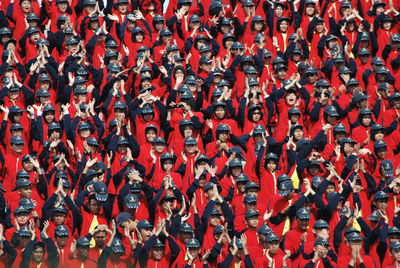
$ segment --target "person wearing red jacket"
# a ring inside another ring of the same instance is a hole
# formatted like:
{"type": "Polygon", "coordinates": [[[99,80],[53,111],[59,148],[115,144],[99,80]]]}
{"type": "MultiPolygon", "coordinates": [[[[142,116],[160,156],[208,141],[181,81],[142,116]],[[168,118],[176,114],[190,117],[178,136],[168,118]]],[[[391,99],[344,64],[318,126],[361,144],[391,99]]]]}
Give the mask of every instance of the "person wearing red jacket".
{"type": "Polygon", "coordinates": [[[389,268],[396,268],[399,264],[400,266],[400,241],[395,241],[391,243],[390,244],[390,254],[392,259],[392,263],[394,264],[384,266],[382,267],[389,268]]]}
{"type": "Polygon", "coordinates": [[[85,237],[80,237],[72,243],[71,248],[71,256],[69,260],[67,261],[67,265],[84,267],[93,268],[97,267],[97,263],[96,260],[93,260],[89,258],[89,251],[90,241],[85,237]]]}
{"type": "Polygon", "coordinates": [[[359,266],[362,264],[366,267],[376,267],[376,265],[373,259],[370,255],[364,254],[361,253],[362,246],[362,239],[359,233],[355,232],[351,233],[347,237],[346,245],[350,248],[350,250],[349,254],[345,255],[340,255],[337,262],[337,267],[340,268],[344,268],[349,266],[355,267],[356,265],[359,266]]]}
{"type": "Polygon", "coordinates": [[[302,249],[302,245],[308,240],[306,239],[312,239],[313,234],[311,229],[308,228],[309,222],[311,217],[310,212],[307,208],[301,208],[297,210],[296,214],[297,228],[289,231],[284,235],[283,241],[285,249],[290,251],[293,264],[295,266],[299,265],[303,261],[303,257],[301,253],[302,249]]]}
{"type": "Polygon", "coordinates": [[[4,178],[2,182],[3,183],[3,187],[8,191],[12,191],[15,187],[16,183],[15,179],[17,174],[17,171],[22,169],[22,159],[23,155],[22,152],[23,146],[25,143],[23,139],[19,136],[14,136],[12,137],[11,138],[11,148],[12,152],[11,153],[6,155],[4,161],[5,171],[4,175],[5,174],[4,178]]]}
{"type": "Polygon", "coordinates": [[[291,261],[289,258],[290,254],[286,249],[284,253],[279,247],[280,240],[278,236],[272,232],[266,235],[265,241],[266,249],[264,249],[263,255],[259,257],[254,260],[254,268],[275,267],[292,267],[291,261]]]}

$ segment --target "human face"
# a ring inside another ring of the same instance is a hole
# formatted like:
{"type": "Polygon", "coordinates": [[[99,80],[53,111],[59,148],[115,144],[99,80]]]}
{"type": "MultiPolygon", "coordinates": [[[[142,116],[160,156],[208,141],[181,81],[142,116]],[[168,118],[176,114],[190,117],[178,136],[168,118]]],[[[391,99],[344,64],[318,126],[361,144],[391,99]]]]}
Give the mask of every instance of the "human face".
{"type": "Polygon", "coordinates": [[[285,33],[287,31],[288,27],[288,22],[286,21],[284,21],[280,23],[279,27],[280,31],[285,33]]]}
{"type": "Polygon", "coordinates": [[[221,221],[220,216],[218,216],[214,215],[210,217],[210,224],[211,226],[215,226],[219,225],[221,221]]]}
{"type": "Polygon", "coordinates": [[[123,13],[121,14],[125,14],[127,13],[127,9],[128,5],[125,3],[123,4],[119,4],[117,7],[119,12],[123,13]]]}
{"type": "Polygon", "coordinates": [[[32,195],[32,186],[25,186],[27,187],[23,187],[19,189],[18,190],[18,191],[21,196],[22,197],[26,197],[30,198],[32,195]]]}
{"type": "Polygon", "coordinates": [[[304,231],[307,230],[309,221],[309,219],[299,219],[297,218],[298,225],[300,230],[304,231]]]}
{"type": "Polygon", "coordinates": [[[362,64],[366,64],[368,61],[369,60],[369,56],[360,56],[359,58],[362,64]]]}
{"type": "Polygon", "coordinates": [[[89,251],[89,246],[79,246],[77,247],[78,255],[81,257],[79,258],[86,259],[88,257],[89,251]]]}
{"type": "Polygon", "coordinates": [[[137,35],[136,33],[136,42],[140,42],[139,43],[143,42],[144,38],[144,35],[142,33],[138,33],[137,35]]]}
{"type": "Polygon", "coordinates": [[[197,257],[200,251],[200,249],[198,248],[190,248],[189,250],[189,254],[194,257],[197,257]]]}
{"type": "Polygon", "coordinates": [[[183,131],[184,137],[191,136],[192,136],[193,132],[193,131],[192,127],[188,126],[186,127],[185,127],[183,131]]]}
{"type": "Polygon", "coordinates": [[[52,112],[47,112],[44,116],[44,117],[46,121],[47,122],[49,123],[53,121],[55,116],[54,117],[54,113],[52,112]]]}
{"type": "Polygon", "coordinates": [[[189,239],[193,238],[193,234],[189,232],[182,232],[178,233],[180,234],[180,239],[182,242],[186,244],[186,243],[189,239]]]}
{"type": "Polygon", "coordinates": [[[318,33],[322,33],[324,30],[324,24],[322,23],[318,23],[315,28],[316,32],[318,33]]]}
{"type": "Polygon", "coordinates": [[[80,131],[79,130],[79,135],[83,138],[85,139],[89,137],[90,135],[90,131],[89,129],[85,129],[80,131]]]}
{"type": "Polygon", "coordinates": [[[57,4],[57,6],[58,10],[62,13],[65,13],[67,9],[68,5],[67,3],[61,3],[57,4]]]}
{"type": "Polygon", "coordinates": [[[20,246],[23,248],[25,248],[31,239],[30,235],[29,237],[19,237],[20,242],[20,246]]]}
{"type": "Polygon", "coordinates": [[[35,249],[32,253],[32,258],[34,262],[39,263],[43,261],[44,253],[44,249],[41,247],[39,247],[35,249]]]}
{"type": "Polygon", "coordinates": [[[315,7],[314,4],[307,4],[306,7],[305,12],[307,15],[308,16],[313,16],[315,11],[315,7]]]}
{"type": "Polygon", "coordinates": [[[364,116],[362,119],[362,123],[364,126],[368,126],[370,125],[372,120],[371,117],[372,116],[367,115],[369,116],[364,116]]]}
{"type": "Polygon", "coordinates": [[[34,166],[33,165],[29,160],[25,161],[23,163],[23,168],[28,171],[32,171],[34,166]]]}
{"type": "Polygon", "coordinates": [[[25,0],[23,1],[22,1],[20,5],[21,5],[21,8],[24,13],[29,13],[31,10],[32,5],[30,1],[29,0],[25,0]]]}
{"type": "Polygon", "coordinates": [[[236,177],[240,174],[242,173],[242,168],[240,167],[236,167],[232,168],[232,175],[236,177]]]}
{"type": "Polygon", "coordinates": [[[259,222],[259,221],[258,217],[252,217],[254,218],[247,219],[247,223],[249,227],[249,228],[253,228],[253,229],[257,227],[259,222]]]}
{"type": "Polygon", "coordinates": [[[218,119],[221,119],[225,117],[225,111],[224,107],[218,106],[219,107],[215,108],[215,114],[218,119]]]}
{"type": "Polygon", "coordinates": [[[378,158],[383,159],[385,159],[387,154],[387,148],[385,147],[383,148],[381,148],[376,151],[376,156],[377,154],[378,158]]]}
{"type": "Polygon", "coordinates": [[[319,171],[319,167],[317,166],[312,166],[309,168],[309,172],[311,176],[313,176],[317,175],[319,171]]]}
{"type": "Polygon", "coordinates": [[[152,255],[155,260],[161,260],[163,258],[164,254],[164,247],[155,247],[157,248],[152,248],[152,255]]]}
{"type": "Polygon", "coordinates": [[[274,160],[269,160],[267,163],[267,169],[271,172],[275,171],[277,166],[276,161],[274,160]]]}
{"type": "Polygon", "coordinates": [[[99,214],[101,207],[101,206],[100,202],[95,199],[91,199],[89,203],[89,208],[90,212],[96,215],[99,214]]]}
{"type": "Polygon", "coordinates": [[[374,202],[374,203],[377,209],[381,211],[385,211],[387,209],[388,205],[388,200],[386,199],[379,199],[375,201],[374,202]]]}
{"type": "Polygon", "coordinates": [[[197,145],[185,145],[184,148],[185,148],[185,152],[189,154],[193,154],[195,153],[197,149],[197,145]]]}
{"type": "Polygon", "coordinates": [[[68,240],[68,236],[55,236],[56,242],[59,248],[60,247],[62,248],[65,247],[68,240]]]}
{"type": "Polygon", "coordinates": [[[154,117],[153,114],[144,114],[143,118],[145,122],[150,122],[153,118],[154,117]]]}
{"type": "Polygon", "coordinates": [[[170,172],[172,169],[173,165],[171,160],[168,160],[164,162],[163,167],[166,172],[170,172]]]}
{"type": "Polygon", "coordinates": [[[337,117],[335,116],[327,116],[327,122],[331,124],[332,125],[334,125],[336,121],[337,117]]]}
{"type": "Polygon", "coordinates": [[[13,91],[8,93],[8,97],[12,100],[16,100],[19,96],[19,91],[13,91]]]}
{"type": "Polygon", "coordinates": [[[65,224],[64,223],[66,218],[66,214],[58,212],[54,214],[53,217],[54,224],[58,226],[59,225],[65,224]]]}
{"type": "Polygon", "coordinates": [[[297,99],[297,97],[294,93],[290,93],[286,95],[285,98],[287,104],[291,106],[292,106],[296,103],[297,99]]]}
{"type": "Polygon", "coordinates": [[[23,213],[20,213],[16,215],[15,214],[15,219],[16,219],[19,225],[26,225],[28,223],[29,219],[29,213],[25,212],[21,212],[23,213]]]}
{"type": "Polygon", "coordinates": [[[172,202],[170,201],[166,201],[162,202],[161,206],[163,210],[167,211],[172,208],[172,202]]]}
{"type": "Polygon", "coordinates": [[[252,115],[252,120],[253,122],[257,122],[260,121],[261,117],[261,111],[259,110],[257,110],[253,112],[252,115]]]}
{"type": "Polygon", "coordinates": [[[128,152],[127,151],[128,146],[124,145],[118,145],[117,148],[118,153],[124,155],[128,152]]]}
{"type": "Polygon", "coordinates": [[[399,262],[400,260],[400,249],[395,249],[390,251],[392,256],[393,256],[396,261],[399,262]]]}
{"type": "Polygon", "coordinates": [[[219,135],[218,139],[222,142],[226,142],[228,139],[228,134],[229,136],[228,132],[224,131],[222,131],[219,135]]]}
{"type": "Polygon", "coordinates": [[[383,28],[386,30],[390,30],[391,28],[391,22],[384,22],[383,24],[383,28]]]}
{"type": "Polygon", "coordinates": [[[275,14],[278,18],[281,17],[282,17],[283,13],[283,8],[281,6],[277,6],[275,9],[275,14]]]}
{"type": "Polygon", "coordinates": [[[335,186],[331,184],[329,184],[326,189],[326,192],[327,194],[335,191],[335,186]]]}
{"type": "Polygon", "coordinates": [[[300,128],[296,128],[293,134],[293,135],[296,140],[299,140],[303,138],[304,134],[303,130],[300,128]]]}
{"type": "Polygon", "coordinates": [[[263,26],[263,23],[261,22],[256,22],[254,25],[254,27],[255,31],[259,31],[258,32],[262,30],[263,26]]]}
{"type": "Polygon", "coordinates": [[[165,144],[161,143],[156,143],[154,146],[154,151],[158,153],[162,153],[163,152],[165,148],[165,144]]]}
{"type": "Polygon", "coordinates": [[[267,245],[267,249],[268,249],[270,254],[273,255],[277,254],[277,253],[279,249],[279,241],[271,241],[273,242],[268,242],[267,245]]]}
{"type": "Polygon", "coordinates": [[[150,229],[142,229],[141,228],[140,233],[142,237],[144,243],[145,242],[150,238],[152,234],[152,230],[150,229]]]}
{"type": "Polygon", "coordinates": [[[152,143],[156,136],[156,132],[153,130],[149,130],[148,132],[147,130],[146,137],[147,142],[152,143]]]}

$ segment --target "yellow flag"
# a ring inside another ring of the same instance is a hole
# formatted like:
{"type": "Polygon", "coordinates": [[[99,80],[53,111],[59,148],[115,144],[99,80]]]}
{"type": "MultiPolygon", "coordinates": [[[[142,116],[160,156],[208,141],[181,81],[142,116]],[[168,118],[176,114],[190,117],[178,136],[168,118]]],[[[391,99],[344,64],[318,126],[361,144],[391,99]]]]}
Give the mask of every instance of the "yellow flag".
{"type": "MultiPolygon", "coordinates": [[[[93,219],[89,228],[89,232],[92,232],[99,224],[98,219],[97,221],[97,217],[98,216],[94,215],[93,219]]],[[[90,241],[90,248],[96,247],[95,246],[95,241],[93,237],[92,238],[90,241]]]]}
{"type": "Polygon", "coordinates": [[[300,181],[297,171],[297,165],[294,165],[292,168],[292,169],[289,176],[290,176],[294,189],[299,189],[300,185],[300,181]]]}

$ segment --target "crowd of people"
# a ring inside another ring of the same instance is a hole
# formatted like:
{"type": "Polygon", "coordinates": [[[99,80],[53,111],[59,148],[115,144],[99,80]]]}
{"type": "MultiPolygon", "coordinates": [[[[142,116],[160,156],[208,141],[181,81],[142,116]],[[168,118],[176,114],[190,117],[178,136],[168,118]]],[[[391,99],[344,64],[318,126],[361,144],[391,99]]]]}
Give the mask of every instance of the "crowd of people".
{"type": "Polygon", "coordinates": [[[0,97],[0,267],[206,267],[286,268],[291,267],[400,267],[400,42],[400,0],[168,0],[1,0],[0,5],[1,82],[0,97]]]}

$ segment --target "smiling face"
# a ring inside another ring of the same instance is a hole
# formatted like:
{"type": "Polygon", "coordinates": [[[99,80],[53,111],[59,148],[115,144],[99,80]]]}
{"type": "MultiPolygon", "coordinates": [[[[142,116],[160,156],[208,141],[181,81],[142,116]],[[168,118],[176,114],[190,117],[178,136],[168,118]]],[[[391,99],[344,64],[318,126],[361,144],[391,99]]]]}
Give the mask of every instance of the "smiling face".
{"type": "Polygon", "coordinates": [[[29,0],[25,0],[20,3],[21,8],[24,13],[30,13],[32,6],[31,2],[29,0]]]}
{"type": "Polygon", "coordinates": [[[37,263],[39,263],[43,261],[44,253],[44,248],[42,247],[37,247],[33,250],[32,255],[32,260],[37,263]]]}

